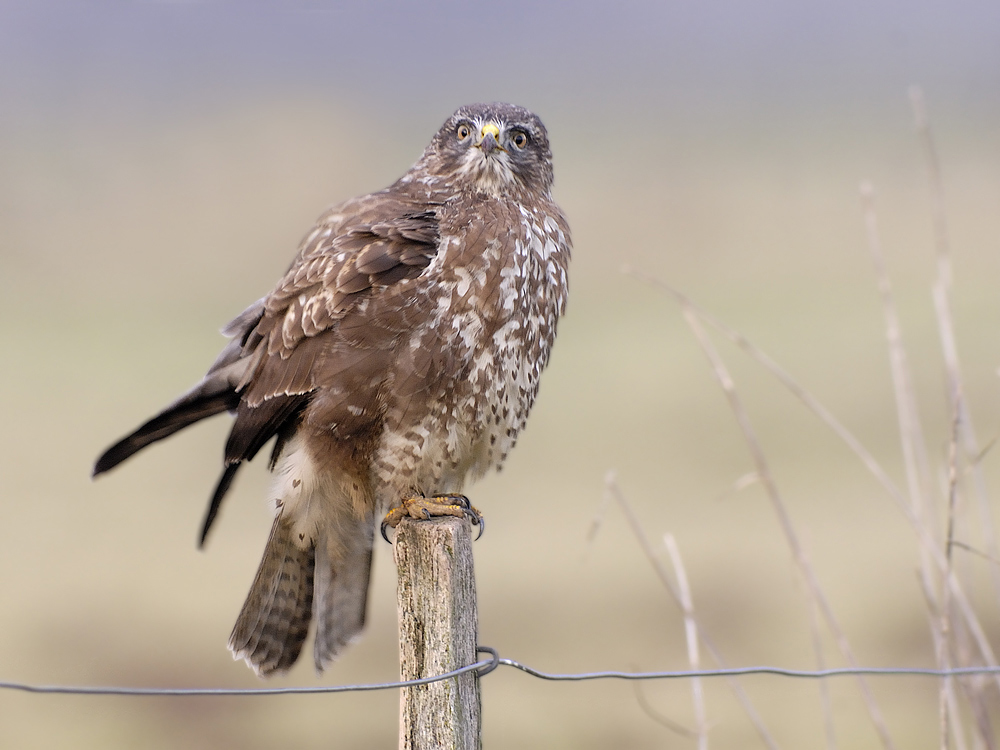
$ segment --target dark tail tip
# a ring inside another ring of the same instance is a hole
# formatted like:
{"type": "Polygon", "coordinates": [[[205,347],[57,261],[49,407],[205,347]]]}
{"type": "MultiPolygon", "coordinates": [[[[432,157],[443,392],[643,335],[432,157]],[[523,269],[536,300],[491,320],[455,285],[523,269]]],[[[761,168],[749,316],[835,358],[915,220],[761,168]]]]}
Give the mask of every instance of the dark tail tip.
{"type": "Polygon", "coordinates": [[[199,550],[203,548],[210,529],[217,515],[219,508],[224,497],[230,488],[233,480],[241,465],[240,461],[227,466],[217,485],[209,504],[202,527],[198,545],[199,550]]]}
{"type": "Polygon", "coordinates": [[[146,446],[170,436],[182,429],[202,419],[236,407],[239,401],[239,395],[234,391],[227,391],[198,396],[196,387],[194,396],[189,393],[110,447],[97,459],[91,476],[95,477],[113,468],[146,446]]]}
{"type": "Polygon", "coordinates": [[[134,439],[134,435],[130,435],[107,449],[96,461],[92,471],[91,477],[94,478],[108,471],[116,466],[124,460],[132,455],[138,448],[133,448],[134,439]]]}

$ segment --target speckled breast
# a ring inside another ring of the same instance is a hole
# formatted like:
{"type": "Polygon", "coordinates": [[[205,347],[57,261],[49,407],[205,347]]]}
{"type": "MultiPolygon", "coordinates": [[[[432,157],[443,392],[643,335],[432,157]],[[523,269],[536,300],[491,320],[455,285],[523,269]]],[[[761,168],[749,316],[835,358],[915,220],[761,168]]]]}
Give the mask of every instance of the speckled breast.
{"type": "Polygon", "coordinates": [[[533,211],[511,201],[483,199],[471,219],[461,223],[443,211],[441,247],[427,274],[435,280],[428,301],[427,322],[416,329],[399,353],[394,383],[401,385],[390,397],[381,444],[374,467],[386,503],[408,492],[432,493],[461,491],[464,482],[502,464],[523,427],[538,390],[540,374],[547,363],[559,317],[565,309],[570,241],[565,221],[553,203],[533,211]],[[494,228],[506,226],[513,230],[499,235],[494,228]]]}

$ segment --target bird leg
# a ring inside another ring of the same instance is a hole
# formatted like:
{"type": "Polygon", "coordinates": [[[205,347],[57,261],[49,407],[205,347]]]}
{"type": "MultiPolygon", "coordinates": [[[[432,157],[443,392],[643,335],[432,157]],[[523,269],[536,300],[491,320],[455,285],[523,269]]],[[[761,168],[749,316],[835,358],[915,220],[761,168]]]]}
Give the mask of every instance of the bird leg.
{"type": "Polygon", "coordinates": [[[480,526],[476,540],[482,535],[485,525],[484,517],[463,494],[441,494],[428,497],[420,496],[403,498],[398,506],[392,508],[381,521],[380,532],[386,542],[390,542],[386,532],[387,527],[396,528],[405,517],[420,520],[427,520],[434,517],[452,516],[457,517],[468,517],[473,525],[480,526]]]}

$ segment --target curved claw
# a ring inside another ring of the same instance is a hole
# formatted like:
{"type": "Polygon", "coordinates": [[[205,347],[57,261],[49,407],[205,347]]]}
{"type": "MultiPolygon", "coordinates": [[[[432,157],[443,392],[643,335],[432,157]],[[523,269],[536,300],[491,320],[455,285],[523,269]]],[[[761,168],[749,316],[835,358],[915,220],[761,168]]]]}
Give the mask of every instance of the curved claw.
{"type": "Polygon", "coordinates": [[[474,507],[466,496],[453,494],[434,496],[447,499],[451,502],[450,503],[462,509],[464,515],[469,518],[473,525],[478,526],[479,529],[474,541],[478,541],[481,537],[485,528],[485,519],[478,510],[474,507]]]}
{"type": "Polygon", "coordinates": [[[392,542],[387,535],[386,530],[389,525],[387,518],[383,518],[383,519],[380,525],[380,532],[382,537],[386,543],[392,544],[392,542]]]}
{"type": "Polygon", "coordinates": [[[485,519],[476,509],[471,506],[466,511],[466,513],[473,525],[478,526],[478,531],[473,541],[478,541],[484,533],[485,527],[485,519]]]}

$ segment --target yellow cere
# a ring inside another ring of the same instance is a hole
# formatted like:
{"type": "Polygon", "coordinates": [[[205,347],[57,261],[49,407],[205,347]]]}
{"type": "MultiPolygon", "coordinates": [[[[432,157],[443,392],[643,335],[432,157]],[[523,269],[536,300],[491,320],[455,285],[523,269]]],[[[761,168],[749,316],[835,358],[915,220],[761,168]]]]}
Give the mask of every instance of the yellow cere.
{"type": "Polygon", "coordinates": [[[484,138],[488,133],[493,135],[495,139],[499,140],[500,131],[496,124],[491,122],[484,125],[481,130],[481,137],[484,138]]]}

